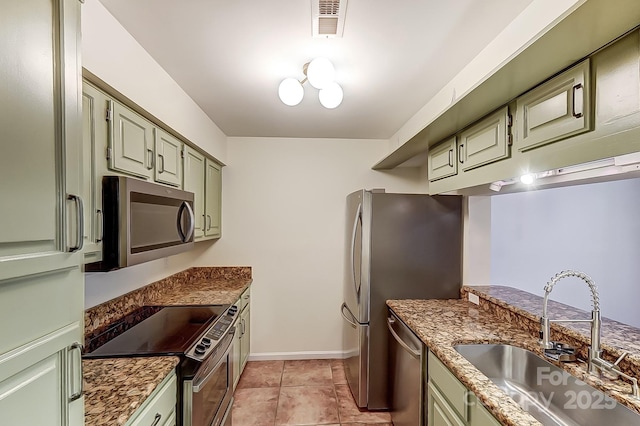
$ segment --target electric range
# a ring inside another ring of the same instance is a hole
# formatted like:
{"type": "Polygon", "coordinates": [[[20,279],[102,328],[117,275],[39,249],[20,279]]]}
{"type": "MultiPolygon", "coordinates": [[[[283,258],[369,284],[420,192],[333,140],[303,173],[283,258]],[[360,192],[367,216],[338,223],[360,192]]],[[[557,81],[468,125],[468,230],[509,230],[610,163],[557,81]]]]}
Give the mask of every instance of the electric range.
{"type": "Polygon", "coordinates": [[[129,315],[105,332],[88,340],[84,359],[122,357],[163,356],[177,356],[181,359],[177,369],[178,380],[177,411],[178,424],[186,426],[208,426],[231,425],[230,411],[232,399],[233,367],[232,345],[238,309],[235,305],[182,305],[180,306],[145,306],[129,315]]]}

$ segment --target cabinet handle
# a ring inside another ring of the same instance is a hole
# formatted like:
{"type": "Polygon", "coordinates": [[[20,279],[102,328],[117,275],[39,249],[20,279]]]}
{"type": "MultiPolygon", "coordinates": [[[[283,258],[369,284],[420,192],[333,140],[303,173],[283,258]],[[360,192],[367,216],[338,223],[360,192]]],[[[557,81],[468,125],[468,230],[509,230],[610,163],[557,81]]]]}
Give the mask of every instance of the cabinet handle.
{"type": "Polygon", "coordinates": [[[164,157],[162,154],[158,154],[159,162],[158,160],[158,165],[159,169],[158,173],[164,173],[165,169],[164,168],[164,157]]]}
{"type": "Polygon", "coordinates": [[[76,245],[68,248],[68,252],[75,252],[81,250],[83,246],[84,234],[84,226],[83,205],[82,198],[76,195],[68,194],[67,196],[67,200],[73,200],[76,206],[77,225],[76,236],[76,245]]]}
{"type": "Polygon", "coordinates": [[[150,170],[154,168],[154,155],[153,150],[149,149],[147,149],[147,151],[149,162],[149,167],[148,165],[147,169],[150,170]]]}
{"type": "Polygon", "coordinates": [[[206,216],[207,218],[207,224],[206,229],[207,231],[211,229],[212,225],[211,227],[212,219],[211,221],[211,216],[207,214],[206,216]]]}
{"type": "Polygon", "coordinates": [[[579,102],[581,111],[576,111],[576,100],[577,96],[576,95],[579,89],[582,93],[584,88],[582,84],[583,83],[577,83],[579,84],[573,86],[572,91],[572,115],[576,118],[580,118],[583,116],[582,107],[583,102],[583,98],[581,95],[581,101],[579,102]]]}
{"type": "Polygon", "coordinates": [[[96,212],[97,222],[99,225],[100,232],[98,233],[99,237],[95,239],[98,243],[102,241],[104,237],[104,231],[103,216],[102,212],[99,208],[96,212]]]}
{"type": "Polygon", "coordinates": [[[461,144],[458,148],[458,159],[461,164],[465,163],[464,162],[463,158],[463,154],[464,144],[461,144]]]}
{"type": "Polygon", "coordinates": [[[71,402],[78,400],[83,395],[84,391],[84,385],[82,363],[82,355],[84,348],[82,344],[75,342],[68,348],[69,356],[71,356],[72,351],[77,350],[79,354],[78,360],[79,358],[78,368],[76,369],[72,368],[71,370],[74,371],[79,370],[78,377],[74,376],[74,380],[75,379],[79,378],[80,384],[79,391],[74,393],[69,396],[68,400],[71,402]]]}
{"type": "Polygon", "coordinates": [[[162,416],[160,413],[156,413],[153,421],[150,426],[157,426],[159,423],[162,416]]]}
{"type": "Polygon", "coordinates": [[[450,149],[448,153],[449,155],[448,161],[448,165],[449,167],[453,167],[454,166],[453,161],[453,149],[450,149]]]}

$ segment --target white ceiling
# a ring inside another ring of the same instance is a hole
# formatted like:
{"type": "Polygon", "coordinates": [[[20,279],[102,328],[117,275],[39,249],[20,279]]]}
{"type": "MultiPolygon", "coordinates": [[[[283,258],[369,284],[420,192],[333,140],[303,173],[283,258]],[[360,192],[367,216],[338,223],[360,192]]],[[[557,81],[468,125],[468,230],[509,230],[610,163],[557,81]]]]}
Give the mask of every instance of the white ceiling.
{"type": "Polygon", "coordinates": [[[184,0],[99,0],[228,136],[355,138],[389,138],[533,0],[348,0],[343,38],[327,39],[313,38],[311,34],[311,0],[184,0]],[[286,77],[304,78],[302,65],[317,56],[325,56],[333,62],[336,69],[336,80],[344,89],[344,102],[337,108],[329,111],[319,104],[316,89],[304,83],[305,97],[299,106],[289,107],[281,103],[277,94],[278,84],[286,77]]]}

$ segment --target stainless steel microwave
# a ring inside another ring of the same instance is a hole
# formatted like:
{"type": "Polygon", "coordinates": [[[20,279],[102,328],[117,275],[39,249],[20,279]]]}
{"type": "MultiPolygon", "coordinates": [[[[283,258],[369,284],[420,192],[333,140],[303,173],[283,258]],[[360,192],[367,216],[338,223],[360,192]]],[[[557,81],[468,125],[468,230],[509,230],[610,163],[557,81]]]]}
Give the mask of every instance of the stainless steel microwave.
{"type": "Polygon", "coordinates": [[[193,193],[148,182],[133,178],[118,176],[105,176],[102,181],[103,215],[104,236],[103,241],[103,261],[85,265],[85,271],[107,271],[121,268],[180,253],[193,248],[195,220],[193,208],[194,198],[193,193]]]}

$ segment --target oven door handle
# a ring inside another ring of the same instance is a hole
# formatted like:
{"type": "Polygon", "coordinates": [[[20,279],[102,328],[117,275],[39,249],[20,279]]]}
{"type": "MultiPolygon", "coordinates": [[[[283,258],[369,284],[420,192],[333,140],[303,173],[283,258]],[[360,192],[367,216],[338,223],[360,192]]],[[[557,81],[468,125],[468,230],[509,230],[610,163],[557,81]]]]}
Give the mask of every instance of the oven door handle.
{"type": "MultiPolygon", "coordinates": [[[[229,345],[220,359],[204,378],[199,380],[193,384],[192,389],[193,393],[197,393],[205,386],[212,376],[215,371],[219,368],[226,359],[233,347],[233,338],[232,338],[229,345]]],[[[227,334],[233,337],[236,330],[233,326],[227,334]]]]}

